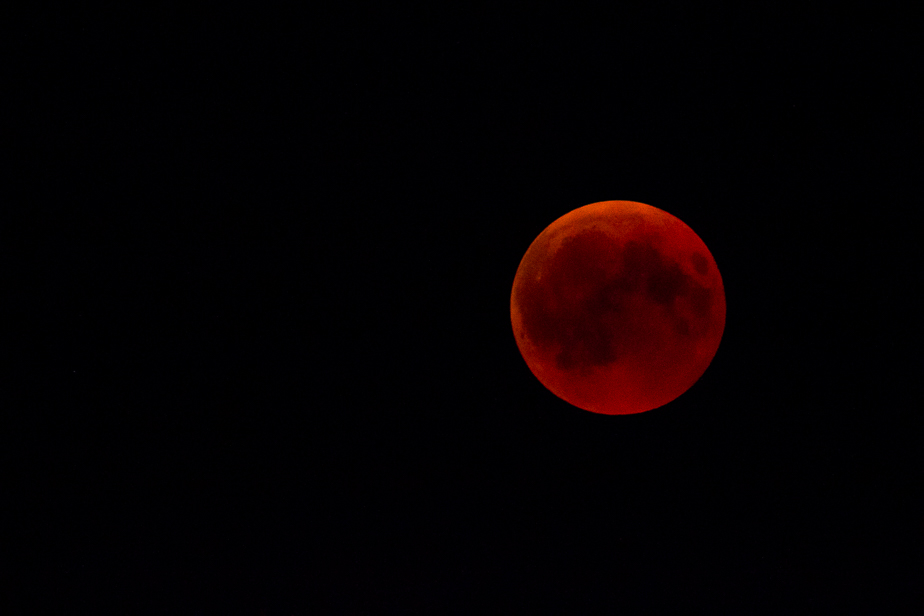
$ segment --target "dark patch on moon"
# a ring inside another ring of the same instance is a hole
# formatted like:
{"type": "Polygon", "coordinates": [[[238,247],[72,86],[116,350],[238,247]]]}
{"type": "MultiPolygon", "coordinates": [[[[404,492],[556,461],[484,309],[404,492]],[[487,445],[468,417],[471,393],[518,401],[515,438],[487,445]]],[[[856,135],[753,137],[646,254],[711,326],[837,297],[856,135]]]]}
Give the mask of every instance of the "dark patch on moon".
{"type": "Polygon", "coordinates": [[[704,276],[708,273],[709,269],[709,263],[707,258],[703,254],[699,253],[693,253],[690,258],[693,266],[696,272],[704,276]]]}
{"type": "Polygon", "coordinates": [[[713,297],[713,290],[697,285],[689,291],[688,301],[693,312],[696,317],[701,319],[705,319],[712,309],[713,297]]]}
{"type": "Polygon", "coordinates": [[[685,336],[689,336],[691,332],[690,331],[689,323],[684,319],[677,315],[673,315],[672,322],[676,332],[681,335],[685,336]]]}
{"type": "Polygon", "coordinates": [[[685,293],[690,285],[689,278],[676,263],[667,264],[662,262],[656,262],[647,277],[648,294],[657,304],[665,306],[672,305],[677,297],[685,293]]]}

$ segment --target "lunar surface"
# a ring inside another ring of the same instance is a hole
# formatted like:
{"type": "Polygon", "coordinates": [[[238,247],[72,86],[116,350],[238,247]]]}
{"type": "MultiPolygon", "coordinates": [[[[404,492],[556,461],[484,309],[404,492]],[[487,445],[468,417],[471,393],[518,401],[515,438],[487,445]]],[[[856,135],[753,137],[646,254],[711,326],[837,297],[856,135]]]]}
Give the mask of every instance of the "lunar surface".
{"type": "Polygon", "coordinates": [[[693,230],[673,215],[646,204],[627,201],[606,201],[583,206],[557,219],[532,242],[518,267],[511,295],[511,320],[517,345],[530,370],[546,388],[560,398],[582,409],[602,414],[632,414],[661,407],[684,393],[703,375],[717,351],[724,330],[726,309],[723,282],[711,252],[693,230]]]}

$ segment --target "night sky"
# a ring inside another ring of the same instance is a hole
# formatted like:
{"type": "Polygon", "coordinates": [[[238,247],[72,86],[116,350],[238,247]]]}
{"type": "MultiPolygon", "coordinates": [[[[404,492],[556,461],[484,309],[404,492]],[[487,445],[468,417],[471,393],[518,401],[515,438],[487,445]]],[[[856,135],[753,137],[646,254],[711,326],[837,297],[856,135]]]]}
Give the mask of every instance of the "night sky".
{"type": "Polygon", "coordinates": [[[17,108],[9,133],[19,153],[15,176],[27,188],[9,205],[37,215],[5,252],[14,269],[13,386],[5,412],[15,534],[27,546],[17,574],[32,606],[114,606],[112,613],[579,613],[641,605],[656,613],[667,604],[859,606],[856,590],[870,590],[882,600],[921,601],[921,535],[920,184],[921,137],[914,130],[912,31],[903,18],[748,7],[727,14],[609,9],[577,18],[535,8],[517,16],[435,8],[420,13],[343,8],[337,15],[263,14],[41,16],[6,42],[18,86],[7,93],[17,108]],[[710,368],[689,391],[663,408],[633,416],[599,416],[576,408],[553,396],[530,373],[515,344],[508,313],[512,280],[529,243],[550,223],[577,207],[603,200],[641,201],[677,215],[706,242],[723,276],[728,311],[724,337],[710,368]]]}

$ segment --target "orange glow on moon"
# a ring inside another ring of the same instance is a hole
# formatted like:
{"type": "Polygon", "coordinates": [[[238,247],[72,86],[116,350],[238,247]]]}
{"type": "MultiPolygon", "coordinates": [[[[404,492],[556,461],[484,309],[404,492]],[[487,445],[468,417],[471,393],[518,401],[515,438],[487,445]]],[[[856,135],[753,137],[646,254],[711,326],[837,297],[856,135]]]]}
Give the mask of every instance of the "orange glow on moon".
{"type": "Polygon", "coordinates": [[[688,390],[704,373],[718,349],[725,325],[726,308],[723,282],[712,254],[693,230],[675,216],[647,204],[627,201],[604,201],[579,208],[554,221],[531,243],[516,272],[511,297],[511,319],[516,343],[531,372],[556,396],[582,409],[603,414],[629,414],[647,411],[667,404],[688,390]]]}

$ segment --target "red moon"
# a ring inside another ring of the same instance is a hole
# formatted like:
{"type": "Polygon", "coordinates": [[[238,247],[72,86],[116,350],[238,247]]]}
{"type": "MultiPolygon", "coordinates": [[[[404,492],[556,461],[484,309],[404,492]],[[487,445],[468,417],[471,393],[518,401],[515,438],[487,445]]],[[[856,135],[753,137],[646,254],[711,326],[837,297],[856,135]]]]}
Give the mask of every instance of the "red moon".
{"type": "Polygon", "coordinates": [[[580,409],[603,414],[634,414],[662,407],[688,390],[704,373],[718,349],[725,325],[726,307],[723,282],[712,254],[693,230],[675,216],[649,205],[628,201],[603,201],[579,208],[554,221],[531,243],[516,272],[511,297],[511,317],[516,344],[531,371],[549,391],[580,409]]]}

